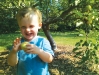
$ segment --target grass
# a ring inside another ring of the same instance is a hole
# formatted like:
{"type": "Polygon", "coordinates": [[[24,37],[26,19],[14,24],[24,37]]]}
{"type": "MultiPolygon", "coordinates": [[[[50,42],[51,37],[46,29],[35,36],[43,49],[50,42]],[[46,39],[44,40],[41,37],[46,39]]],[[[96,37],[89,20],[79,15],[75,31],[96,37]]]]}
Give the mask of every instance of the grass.
{"type": "MultiPolygon", "coordinates": [[[[71,32],[64,32],[66,33],[58,32],[53,32],[55,33],[51,32],[51,34],[56,44],[61,45],[75,45],[75,43],[79,41],[81,39],[85,40],[83,39],[85,39],[85,35],[83,36],[78,36],[80,33],[78,32],[73,31],[71,32]]],[[[18,33],[3,34],[0,35],[0,51],[2,51],[8,48],[12,45],[14,39],[21,36],[20,32],[16,32],[18,33]]],[[[93,40],[95,43],[95,33],[93,32],[91,32],[90,36],[89,34],[89,39],[93,40]]],[[[46,37],[43,32],[39,32],[38,35],[45,37],[46,37]]],[[[81,31],[81,34],[85,34],[83,33],[81,31]]],[[[96,34],[97,34],[97,33],[96,32],[96,34]]]]}
{"type": "MultiPolygon", "coordinates": [[[[83,33],[81,33],[73,31],[71,32],[59,33],[60,32],[54,33],[52,33],[53,38],[57,44],[62,45],[76,45],[74,44],[82,39],[83,40],[87,39],[85,38],[85,34],[83,33]],[[79,34],[83,34],[83,36],[79,36],[79,34]]],[[[94,43],[95,41],[96,37],[95,39],[95,34],[94,33],[90,33],[88,39],[93,41],[94,43]],[[93,35],[93,36],[92,37],[92,35],[93,35]]]]}
{"type": "Polygon", "coordinates": [[[11,33],[9,34],[1,34],[0,37],[0,51],[3,51],[8,48],[12,45],[14,39],[21,36],[21,34],[17,33],[11,33]]]}

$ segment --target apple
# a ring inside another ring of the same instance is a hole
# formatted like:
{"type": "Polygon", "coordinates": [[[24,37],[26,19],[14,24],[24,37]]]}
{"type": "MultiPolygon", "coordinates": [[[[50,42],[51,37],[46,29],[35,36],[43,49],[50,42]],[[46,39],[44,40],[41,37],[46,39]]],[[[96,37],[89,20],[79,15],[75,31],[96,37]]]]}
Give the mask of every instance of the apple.
{"type": "Polygon", "coordinates": [[[92,20],[95,19],[95,16],[92,16],[92,20]]]}
{"type": "Polygon", "coordinates": [[[92,24],[92,20],[91,19],[87,21],[87,24],[92,24]]]}
{"type": "Polygon", "coordinates": [[[21,49],[24,50],[26,49],[26,45],[30,43],[28,42],[22,42],[21,45],[21,49]]]}
{"type": "Polygon", "coordinates": [[[85,9],[88,11],[91,11],[92,9],[91,5],[87,5],[85,9]]]}

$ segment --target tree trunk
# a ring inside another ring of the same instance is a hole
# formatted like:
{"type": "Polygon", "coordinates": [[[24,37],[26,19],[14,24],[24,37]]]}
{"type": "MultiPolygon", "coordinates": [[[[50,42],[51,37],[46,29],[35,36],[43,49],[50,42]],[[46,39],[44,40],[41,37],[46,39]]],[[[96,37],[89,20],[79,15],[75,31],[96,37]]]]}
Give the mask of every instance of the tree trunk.
{"type": "Polygon", "coordinates": [[[57,48],[57,47],[54,40],[51,35],[49,30],[49,26],[48,28],[49,25],[43,25],[42,28],[45,34],[51,45],[53,51],[54,49],[54,52],[57,48]]]}

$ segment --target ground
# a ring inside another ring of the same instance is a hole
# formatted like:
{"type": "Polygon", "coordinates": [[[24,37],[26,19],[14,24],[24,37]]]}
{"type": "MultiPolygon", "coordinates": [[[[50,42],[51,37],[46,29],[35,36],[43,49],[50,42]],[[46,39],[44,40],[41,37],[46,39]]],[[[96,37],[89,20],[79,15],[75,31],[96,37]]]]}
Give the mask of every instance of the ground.
{"type": "Polygon", "coordinates": [[[74,68],[73,65],[75,64],[73,64],[75,60],[73,57],[73,52],[72,54],[73,46],[67,45],[66,46],[60,45],[56,46],[58,47],[56,51],[55,52],[55,57],[52,63],[49,64],[51,75],[72,75],[72,69],[74,68]]]}
{"type": "MultiPolygon", "coordinates": [[[[86,68],[86,65],[84,65],[82,66],[77,64],[77,60],[78,61],[76,57],[75,59],[73,52],[72,51],[74,47],[69,45],[64,46],[62,45],[57,45],[57,50],[55,51],[55,55],[54,59],[52,63],[49,63],[49,70],[51,74],[52,75],[99,75],[97,73],[93,72],[86,68]]],[[[1,57],[0,55],[0,65],[1,63],[0,70],[0,75],[15,75],[16,67],[12,67],[7,65],[6,58],[6,57],[9,52],[7,51],[0,53],[1,57]]]]}
{"type": "Polygon", "coordinates": [[[94,72],[89,69],[86,65],[87,64],[80,65],[79,63],[78,65],[79,59],[74,57],[73,48],[75,47],[68,45],[64,46],[60,45],[58,45],[58,48],[55,52],[55,57],[52,63],[49,64],[49,68],[51,75],[99,75],[99,74],[97,74],[94,70],[94,72]]]}

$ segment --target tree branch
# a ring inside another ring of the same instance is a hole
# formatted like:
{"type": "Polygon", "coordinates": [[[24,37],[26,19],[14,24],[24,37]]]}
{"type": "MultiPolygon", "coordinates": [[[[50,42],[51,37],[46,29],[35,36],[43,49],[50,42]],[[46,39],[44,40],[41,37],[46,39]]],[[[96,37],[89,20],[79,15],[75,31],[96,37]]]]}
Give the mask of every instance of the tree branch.
{"type": "Polygon", "coordinates": [[[57,21],[62,20],[66,17],[65,16],[69,14],[70,12],[71,11],[78,6],[71,6],[69,9],[64,11],[60,16],[53,19],[54,18],[50,18],[45,22],[42,24],[47,25],[48,25],[52,23],[56,23],[57,21]]]}

